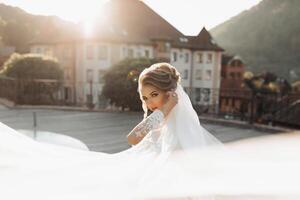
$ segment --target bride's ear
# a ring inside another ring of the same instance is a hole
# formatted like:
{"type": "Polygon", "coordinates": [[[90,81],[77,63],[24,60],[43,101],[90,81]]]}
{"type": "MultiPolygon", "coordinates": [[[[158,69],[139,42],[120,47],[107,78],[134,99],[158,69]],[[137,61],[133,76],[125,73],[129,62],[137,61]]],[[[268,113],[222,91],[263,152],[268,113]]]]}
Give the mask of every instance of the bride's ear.
{"type": "Polygon", "coordinates": [[[166,93],[166,97],[169,98],[172,92],[173,91],[167,91],[166,93]]]}

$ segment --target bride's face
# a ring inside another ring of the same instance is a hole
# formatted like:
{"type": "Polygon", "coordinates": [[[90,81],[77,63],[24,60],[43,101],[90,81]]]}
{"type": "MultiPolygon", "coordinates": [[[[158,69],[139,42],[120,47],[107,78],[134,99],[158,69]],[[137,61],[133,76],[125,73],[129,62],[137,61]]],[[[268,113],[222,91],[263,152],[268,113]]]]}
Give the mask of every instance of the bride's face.
{"type": "Polygon", "coordinates": [[[153,86],[149,85],[144,85],[143,87],[142,85],[141,91],[142,97],[147,106],[148,109],[152,111],[153,111],[158,108],[160,108],[165,104],[167,99],[167,93],[153,86]]]}

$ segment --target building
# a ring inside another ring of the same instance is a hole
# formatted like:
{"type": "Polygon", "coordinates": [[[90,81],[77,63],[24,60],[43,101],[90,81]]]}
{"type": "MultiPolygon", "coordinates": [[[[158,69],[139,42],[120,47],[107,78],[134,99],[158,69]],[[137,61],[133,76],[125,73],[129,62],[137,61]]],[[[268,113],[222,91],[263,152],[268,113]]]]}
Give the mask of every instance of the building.
{"type": "Polygon", "coordinates": [[[231,114],[235,114],[240,115],[243,111],[244,113],[248,112],[249,103],[251,96],[248,89],[243,86],[243,75],[245,71],[245,65],[243,61],[239,56],[235,56],[223,54],[222,59],[221,79],[220,96],[220,105],[219,103],[221,113],[231,114]]]}
{"type": "Polygon", "coordinates": [[[202,104],[202,103],[217,105],[219,100],[218,93],[210,91],[217,91],[220,87],[221,65],[221,57],[224,50],[218,46],[209,33],[204,27],[197,36],[186,36],[179,31],[151,9],[144,2],[137,0],[111,0],[105,4],[103,10],[104,20],[100,21],[95,28],[93,35],[87,36],[82,32],[75,36],[71,36],[54,40],[44,39],[31,42],[31,52],[45,54],[57,57],[64,67],[66,84],[60,95],[67,100],[72,101],[79,105],[85,105],[89,99],[98,107],[102,106],[102,99],[101,95],[103,84],[103,74],[109,67],[127,57],[136,58],[140,57],[157,58],[163,58],[169,60],[171,64],[175,66],[181,74],[183,87],[187,91],[191,98],[193,103],[202,104]]]}
{"type": "Polygon", "coordinates": [[[62,89],[59,94],[61,100],[62,99],[67,104],[75,104],[76,100],[76,90],[75,90],[77,82],[76,81],[76,48],[74,43],[69,41],[61,41],[57,42],[46,42],[48,43],[41,42],[37,42],[31,43],[31,47],[30,52],[36,54],[40,54],[56,58],[63,68],[64,74],[64,84],[62,89]]]}

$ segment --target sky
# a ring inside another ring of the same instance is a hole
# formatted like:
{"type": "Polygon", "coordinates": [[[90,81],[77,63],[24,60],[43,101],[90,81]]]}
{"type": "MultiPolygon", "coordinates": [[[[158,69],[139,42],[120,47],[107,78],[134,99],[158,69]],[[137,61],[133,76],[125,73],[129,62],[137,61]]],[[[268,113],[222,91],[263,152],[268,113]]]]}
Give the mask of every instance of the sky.
{"type": "MultiPolygon", "coordinates": [[[[185,35],[197,35],[204,25],[208,30],[238,14],[258,4],[262,0],[143,0],[146,4],[170,23],[185,35]]],[[[32,14],[51,15],[55,15],[63,19],[74,22],[86,21],[90,22],[98,15],[102,5],[109,0],[0,0],[0,2],[8,5],[20,7],[22,9],[32,14]]]]}

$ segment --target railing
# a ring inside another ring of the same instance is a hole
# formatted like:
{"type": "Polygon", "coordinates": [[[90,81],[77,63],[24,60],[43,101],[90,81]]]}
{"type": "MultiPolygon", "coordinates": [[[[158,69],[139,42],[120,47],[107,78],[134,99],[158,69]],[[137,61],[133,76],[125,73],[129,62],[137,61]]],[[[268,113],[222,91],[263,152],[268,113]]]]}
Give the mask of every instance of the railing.
{"type": "Polygon", "coordinates": [[[15,79],[9,78],[2,78],[1,76],[0,81],[0,98],[4,98],[15,102],[16,98],[17,91],[17,87],[15,79]]]}
{"type": "Polygon", "coordinates": [[[195,101],[193,101],[196,112],[200,115],[207,115],[227,119],[234,119],[244,121],[251,123],[278,124],[286,126],[291,126],[295,127],[300,128],[300,93],[293,92],[283,93],[268,93],[254,92],[250,90],[222,89],[209,89],[210,91],[205,93],[212,94],[219,94],[219,100],[215,106],[214,102],[208,104],[209,100],[200,102],[202,101],[197,102],[197,95],[200,95],[195,93],[191,96],[196,96],[195,101]]]}
{"type": "MultiPolygon", "coordinates": [[[[190,94],[194,108],[199,115],[207,115],[227,119],[232,119],[244,121],[251,123],[279,124],[286,126],[300,127],[300,93],[293,92],[279,93],[270,93],[254,92],[250,90],[222,89],[199,88],[190,94]]],[[[0,98],[4,98],[14,102],[15,104],[40,105],[75,105],[76,96],[75,98],[74,87],[72,92],[66,90],[67,83],[53,80],[18,80],[11,78],[0,77],[0,98]]],[[[77,105],[87,105],[88,101],[77,105]]],[[[98,105],[100,101],[98,97],[98,105]]]]}
{"type": "Polygon", "coordinates": [[[65,104],[65,103],[60,94],[63,83],[55,80],[47,80],[43,79],[33,80],[19,80],[11,78],[1,77],[0,80],[0,97],[12,101],[16,104],[44,105],[61,105],[65,104]]]}

